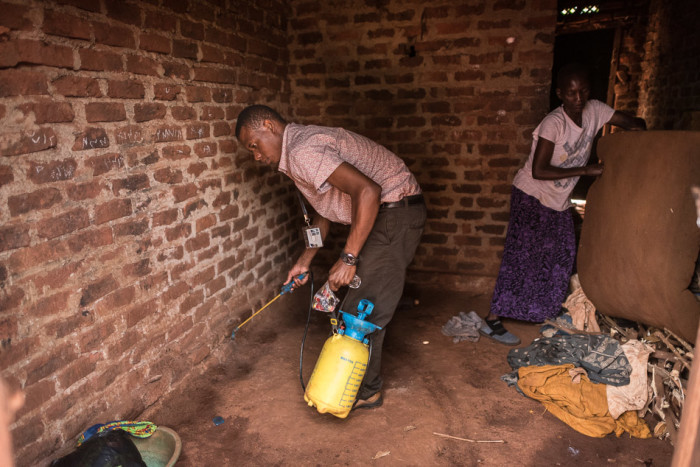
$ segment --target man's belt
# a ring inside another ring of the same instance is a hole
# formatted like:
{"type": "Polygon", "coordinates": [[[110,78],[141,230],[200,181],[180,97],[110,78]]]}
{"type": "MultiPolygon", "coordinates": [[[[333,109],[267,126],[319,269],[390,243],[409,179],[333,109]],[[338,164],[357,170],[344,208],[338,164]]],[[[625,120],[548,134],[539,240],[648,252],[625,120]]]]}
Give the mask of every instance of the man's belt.
{"type": "Polygon", "coordinates": [[[424,203],[424,199],[423,194],[415,194],[417,195],[408,196],[398,201],[394,202],[386,202],[380,204],[380,208],[391,208],[404,207],[424,203]]]}

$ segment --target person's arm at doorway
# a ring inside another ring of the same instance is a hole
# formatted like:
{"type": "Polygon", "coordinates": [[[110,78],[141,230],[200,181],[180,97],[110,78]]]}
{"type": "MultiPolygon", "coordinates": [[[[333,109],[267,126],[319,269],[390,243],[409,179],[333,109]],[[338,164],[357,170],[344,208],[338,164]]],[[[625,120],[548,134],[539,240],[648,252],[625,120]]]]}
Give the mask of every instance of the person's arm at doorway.
{"type": "Polygon", "coordinates": [[[619,111],[615,111],[608,123],[622,128],[626,130],[635,131],[643,131],[647,129],[645,120],[641,118],[631,116],[623,112],[619,111]]]}

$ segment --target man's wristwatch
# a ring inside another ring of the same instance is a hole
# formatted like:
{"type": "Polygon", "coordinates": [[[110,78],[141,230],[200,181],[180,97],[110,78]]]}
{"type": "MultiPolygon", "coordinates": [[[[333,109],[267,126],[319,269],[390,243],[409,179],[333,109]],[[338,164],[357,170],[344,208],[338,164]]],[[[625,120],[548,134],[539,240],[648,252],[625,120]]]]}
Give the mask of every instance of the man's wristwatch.
{"type": "Polygon", "coordinates": [[[357,263],[359,259],[358,257],[349,253],[341,252],[340,257],[341,260],[347,265],[351,266],[355,266],[357,263]]]}

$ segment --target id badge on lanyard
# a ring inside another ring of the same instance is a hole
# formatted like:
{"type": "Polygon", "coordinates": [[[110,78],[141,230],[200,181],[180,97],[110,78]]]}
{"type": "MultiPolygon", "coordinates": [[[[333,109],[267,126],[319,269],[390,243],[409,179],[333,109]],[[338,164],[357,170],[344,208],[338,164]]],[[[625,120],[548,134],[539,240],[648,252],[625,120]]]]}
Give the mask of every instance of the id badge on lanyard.
{"type": "Polygon", "coordinates": [[[306,208],[301,194],[297,191],[298,198],[302,209],[306,225],[302,230],[306,248],[319,248],[323,247],[323,242],[320,227],[311,224],[311,219],[306,208]]]}

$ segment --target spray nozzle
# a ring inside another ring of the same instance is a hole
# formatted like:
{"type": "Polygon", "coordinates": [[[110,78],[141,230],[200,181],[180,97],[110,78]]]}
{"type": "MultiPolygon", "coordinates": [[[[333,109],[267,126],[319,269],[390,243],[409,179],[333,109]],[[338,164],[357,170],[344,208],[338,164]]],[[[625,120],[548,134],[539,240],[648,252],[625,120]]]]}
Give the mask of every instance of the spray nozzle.
{"type": "MultiPolygon", "coordinates": [[[[293,279],[288,283],[283,285],[282,289],[281,290],[280,295],[291,292],[293,290],[294,284],[294,279],[293,279]]],[[[295,277],[297,278],[295,279],[303,280],[306,276],[308,272],[305,272],[295,277]]]]}

